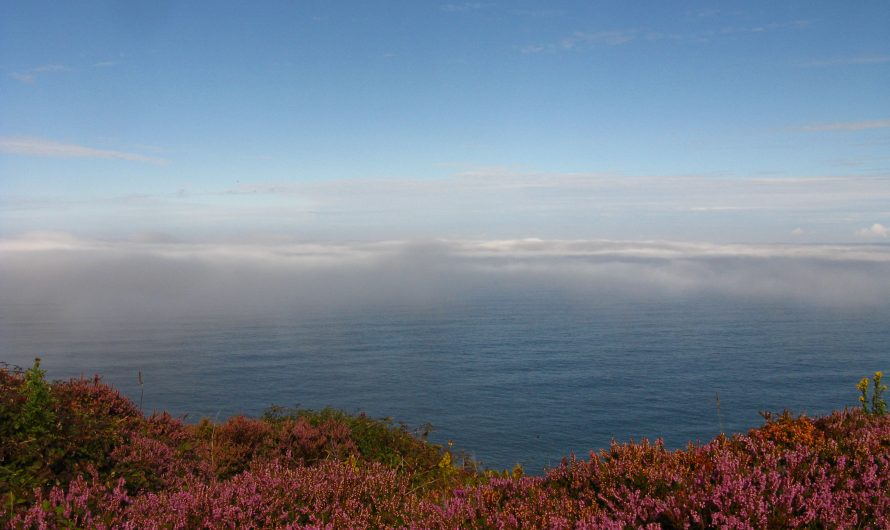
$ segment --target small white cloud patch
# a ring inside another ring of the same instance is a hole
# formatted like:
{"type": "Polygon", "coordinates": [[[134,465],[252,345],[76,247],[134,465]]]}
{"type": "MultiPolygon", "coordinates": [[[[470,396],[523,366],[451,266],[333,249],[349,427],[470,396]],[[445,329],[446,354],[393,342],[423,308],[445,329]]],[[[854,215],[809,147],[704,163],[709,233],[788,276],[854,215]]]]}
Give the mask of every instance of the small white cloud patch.
{"type": "Polygon", "coordinates": [[[877,237],[886,238],[890,233],[890,228],[886,227],[879,223],[875,223],[870,227],[861,229],[856,231],[856,235],[860,237],[864,237],[871,238],[877,237]]]}

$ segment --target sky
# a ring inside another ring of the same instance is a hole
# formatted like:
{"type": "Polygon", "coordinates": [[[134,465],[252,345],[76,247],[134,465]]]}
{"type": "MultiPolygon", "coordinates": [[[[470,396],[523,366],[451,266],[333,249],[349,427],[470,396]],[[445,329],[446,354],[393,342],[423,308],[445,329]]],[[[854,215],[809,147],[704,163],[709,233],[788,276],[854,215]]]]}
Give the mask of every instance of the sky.
{"type": "Polygon", "coordinates": [[[0,0],[0,238],[21,249],[37,239],[144,243],[307,242],[577,240],[708,242],[715,244],[884,244],[890,236],[890,7],[887,1],[555,2],[288,1],[284,2],[53,2],[0,0]]]}

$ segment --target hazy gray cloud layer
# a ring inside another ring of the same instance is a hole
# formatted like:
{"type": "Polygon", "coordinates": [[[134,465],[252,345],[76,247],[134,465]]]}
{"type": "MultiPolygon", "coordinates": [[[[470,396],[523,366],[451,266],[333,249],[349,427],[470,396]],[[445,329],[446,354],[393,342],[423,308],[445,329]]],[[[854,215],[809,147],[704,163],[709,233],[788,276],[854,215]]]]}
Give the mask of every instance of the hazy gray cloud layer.
{"type": "Polygon", "coordinates": [[[96,238],[124,237],[128,232],[164,232],[187,238],[229,237],[246,233],[289,233],[307,239],[341,240],[348,239],[379,240],[429,238],[470,239],[546,238],[677,239],[718,241],[800,242],[857,241],[865,234],[861,230],[877,223],[887,227],[890,216],[890,178],[889,174],[794,177],[738,177],[714,175],[628,175],[605,173],[523,173],[495,167],[466,171],[436,179],[383,178],[303,182],[245,182],[218,189],[171,188],[168,192],[120,195],[96,193],[62,196],[17,196],[14,192],[0,197],[0,238],[37,230],[72,230],[96,238]]]}
{"type": "Polygon", "coordinates": [[[446,241],[327,244],[286,242],[206,244],[177,243],[150,236],[117,242],[87,241],[60,234],[40,234],[0,241],[0,297],[11,304],[47,304],[65,315],[117,316],[124,315],[164,318],[215,312],[238,313],[313,311],[397,304],[445,305],[462,302],[487,293],[553,296],[594,301],[612,298],[714,295],[737,299],[760,299],[844,307],[884,306],[890,298],[890,245],[723,245],[664,242],[506,240],[500,241],[446,241]]]}

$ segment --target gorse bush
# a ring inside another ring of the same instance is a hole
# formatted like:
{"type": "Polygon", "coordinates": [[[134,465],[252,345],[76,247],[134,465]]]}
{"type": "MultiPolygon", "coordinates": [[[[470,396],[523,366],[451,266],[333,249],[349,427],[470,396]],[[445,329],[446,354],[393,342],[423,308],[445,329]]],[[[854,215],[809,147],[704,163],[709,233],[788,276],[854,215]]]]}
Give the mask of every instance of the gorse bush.
{"type": "Polygon", "coordinates": [[[864,412],[868,414],[881,415],[885,414],[887,410],[887,405],[883,398],[883,392],[887,390],[887,386],[882,384],[883,373],[877,370],[872,377],[873,386],[871,398],[868,397],[869,384],[870,382],[868,378],[862,378],[856,387],[861,393],[859,400],[864,412]]]}
{"type": "Polygon", "coordinates": [[[883,414],[880,376],[871,381],[877,391],[868,396],[867,407],[818,418],[766,413],[764,425],[745,434],[718,437],[709,443],[669,451],[661,441],[618,444],[585,458],[570,457],[540,477],[523,476],[521,467],[505,472],[481,471],[447,447],[436,446],[398,424],[328,409],[320,411],[272,408],[260,419],[237,416],[220,423],[205,420],[189,426],[165,413],[144,417],[133,404],[97,378],[47,383],[38,362],[28,371],[0,369],[0,491],[5,499],[0,510],[0,526],[15,528],[412,528],[417,529],[500,528],[662,529],[681,528],[890,528],[890,416],[883,414]]]}

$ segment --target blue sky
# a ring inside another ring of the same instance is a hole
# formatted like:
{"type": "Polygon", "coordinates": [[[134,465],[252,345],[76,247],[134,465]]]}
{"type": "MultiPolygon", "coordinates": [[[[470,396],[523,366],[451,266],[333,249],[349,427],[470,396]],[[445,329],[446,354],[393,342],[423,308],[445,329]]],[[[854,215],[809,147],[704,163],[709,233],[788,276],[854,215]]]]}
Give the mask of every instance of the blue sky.
{"type": "Polygon", "coordinates": [[[310,240],[461,239],[512,238],[666,240],[733,242],[828,242],[887,241],[890,216],[890,5],[886,2],[262,2],[0,2],[0,238],[36,232],[64,232],[92,238],[160,237],[187,240],[222,240],[263,236],[310,240]]]}

